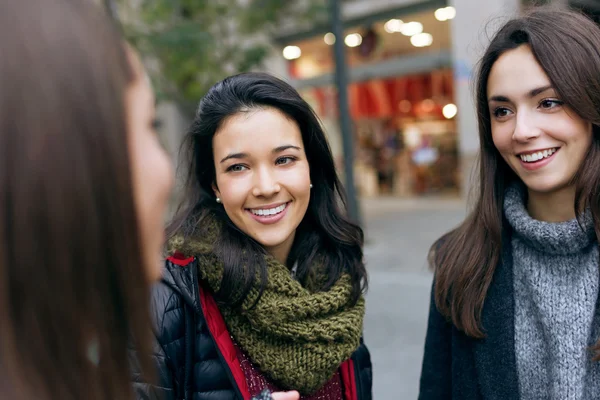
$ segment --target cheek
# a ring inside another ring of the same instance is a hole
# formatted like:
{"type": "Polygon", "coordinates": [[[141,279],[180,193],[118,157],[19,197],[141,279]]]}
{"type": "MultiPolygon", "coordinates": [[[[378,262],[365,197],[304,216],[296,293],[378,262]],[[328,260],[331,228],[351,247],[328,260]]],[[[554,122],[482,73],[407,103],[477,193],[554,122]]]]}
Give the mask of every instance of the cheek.
{"type": "Polygon", "coordinates": [[[248,193],[251,189],[249,183],[249,179],[245,179],[244,177],[231,177],[226,174],[218,174],[216,179],[218,188],[219,195],[223,204],[227,208],[235,206],[235,207],[242,206],[248,193]]]}
{"type": "Polygon", "coordinates": [[[309,170],[307,166],[302,166],[302,167],[286,175],[284,179],[285,184],[288,190],[292,191],[294,196],[299,198],[310,197],[310,175],[309,170]]]}
{"type": "Polygon", "coordinates": [[[494,145],[499,152],[504,156],[505,152],[511,151],[512,145],[512,131],[506,126],[496,126],[492,125],[492,140],[494,145]]]}

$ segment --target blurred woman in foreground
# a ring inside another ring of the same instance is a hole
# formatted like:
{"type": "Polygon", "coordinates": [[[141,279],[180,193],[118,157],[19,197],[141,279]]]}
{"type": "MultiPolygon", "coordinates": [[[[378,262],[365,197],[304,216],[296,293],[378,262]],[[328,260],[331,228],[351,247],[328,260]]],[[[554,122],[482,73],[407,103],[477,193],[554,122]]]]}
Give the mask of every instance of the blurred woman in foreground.
{"type": "MultiPolygon", "coordinates": [[[[99,8],[87,1],[47,0],[29,0],[0,3],[0,218],[0,397],[14,399],[128,399],[132,396],[127,349],[128,340],[132,339],[138,347],[149,349],[149,284],[160,276],[160,254],[163,241],[163,217],[172,183],[172,173],[169,161],[160,146],[153,128],[154,99],[141,65],[99,8]]],[[[144,368],[148,360],[139,360],[144,368]]]]}

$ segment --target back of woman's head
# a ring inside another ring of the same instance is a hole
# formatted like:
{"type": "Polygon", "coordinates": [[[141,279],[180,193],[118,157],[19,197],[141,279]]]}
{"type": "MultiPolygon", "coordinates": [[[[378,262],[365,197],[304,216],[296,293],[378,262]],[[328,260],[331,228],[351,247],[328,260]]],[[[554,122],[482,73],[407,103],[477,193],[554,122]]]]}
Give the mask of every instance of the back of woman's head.
{"type": "MultiPolygon", "coordinates": [[[[321,124],[312,109],[293,87],[278,78],[262,73],[245,73],[229,77],[213,86],[201,101],[185,143],[187,176],[185,197],[177,215],[168,230],[170,235],[177,234],[190,235],[201,230],[205,218],[215,216],[226,224],[224,235],[236,236],[227,252],[241,255],[243,249],[257,244],[244,235],[236,234],[237,229],[224,210],[215,200],[214,188],[216,174],[213,150],[213,138],[229,119],[239,114],[264,109],[275,109],[294,122],[299,128],[310,171],[310,181],[312,185],[308,209],[300,226],[289,259],[298,262],[298,276],[300,280],[307,275],[317,256],[323,256],[329,269],[330,285],[335,282],[342,272],[348,272],[353,276],[354,298],[358,298],[366,283],[366,274],[362,258],[363,231],[347,219],[344,191],[338,178],[331,151],[321,124]]],[[[249,282],[254,271],[249,271],[243,282],[249,282]]],[[[232,270],[240,270],[242,265],[229,265],[232,270]]]]}
{"type": "Polygon", "coordinates": [[[89,1],[50,0],[25,0],[0,3],[0,206],[0,367],[6,384],[1,387],[25,398],[56,399],[123,399],[131,395],[126,345],[130,333],[142,349],[148,350],[146,337],[148,285],[139,251],[137,220],[132,192],[124,103],[125,89],[134,79],[134,72],[127,60],[124,43],[99,8],[89,1]]]}

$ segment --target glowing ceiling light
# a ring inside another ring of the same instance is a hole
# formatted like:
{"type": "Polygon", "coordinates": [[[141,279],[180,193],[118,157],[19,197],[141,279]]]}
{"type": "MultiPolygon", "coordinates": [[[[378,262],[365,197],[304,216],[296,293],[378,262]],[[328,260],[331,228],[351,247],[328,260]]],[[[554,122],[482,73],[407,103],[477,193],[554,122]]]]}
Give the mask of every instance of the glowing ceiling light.
{"type": "Polygon", "coordinates": [[[420,33],[415,35],[410,38],[411,44],[416,47],[426,47],[431,45],[433,41],[433,38],[431,34],[427,33],[420,33]]]}
{"type": "Polygon", "coordinates": [[[286,46],[283,50],[283,57],[287,59],[287,60],[291,60],[299,58],[301,55],[301,49],[297,46],[286,46]]]}
{"type": "Polygon", "coordinates": [[[423,30],[423,26],[421,23],[412,21],[413,22],[404,23],[402,26],[400,31],[403,35],[408,36],[412,36],[421,33],[423,30]]]}
{"type": "Polygon", "coordinates": [[[403,21],[398,19],[390,19],[384,24],[384,28],[386,32],[391,33],[400,32],[401,29],[403,24],[403,21]]]}
{"type": "Polygon", "coordinates": [[[457,113],[457,107],[455,104],[449,103],[450,104],[445,105],[442,110],[443,116],[447,119],[452,119],[457,113]]]}
{"type": "Polygon", "coordinates": [[[450,6],[446,7],[437,9],[434,13],[435,18],[439,21],[445,21],[453,19],[456,15],[456,10],[453,6],[450,6]]]}
{"type": "Polygon", "coordinates": [[[348,35],[345,38],[345,44],[349,47],[355,47],[359,46],[362,42],[362,36],[357,33],[353,33],[348,35]]]}
{"type": "Polygon", "coordinates": [[[446,10],[446,15],[448,20],[453,19],[455,18],[456,14],[456,10],[454,7],[450,6],[449,6],[445,8],[446,10]]]}
{"type": "Polygon", "coordinates": [[[335,35],[333,33],[329,32],[324,35],[324,42],[328,45],[332,45],[335,43],[336,39],[335,35]]]}

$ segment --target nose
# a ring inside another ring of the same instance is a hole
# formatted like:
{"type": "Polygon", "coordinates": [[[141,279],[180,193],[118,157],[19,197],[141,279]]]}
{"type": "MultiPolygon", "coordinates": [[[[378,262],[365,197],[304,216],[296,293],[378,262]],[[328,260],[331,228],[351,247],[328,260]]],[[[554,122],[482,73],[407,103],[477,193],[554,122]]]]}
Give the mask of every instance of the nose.
{"type": "Polygon", "coordinates": [[[538,138],[541,134],[541,129],[537,127],[533,118],[525,113],[517,114],[515,127],[512,138],[518,142],[527,142],[533,139],[538,138]]]}
{"type": "Polygon", "coordinates": [[[266,168],[260,168],[254,176],[255,180],[254,185],[252,190],[252,194],[256,197],[270,197],[276,194],[281,190],[281,186],[278,181],[275,173],[272,169],[264,167],[266,168]]]}

